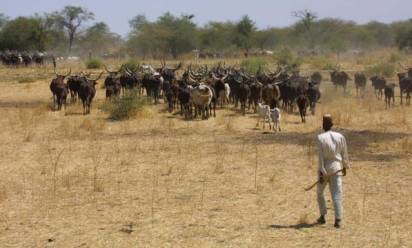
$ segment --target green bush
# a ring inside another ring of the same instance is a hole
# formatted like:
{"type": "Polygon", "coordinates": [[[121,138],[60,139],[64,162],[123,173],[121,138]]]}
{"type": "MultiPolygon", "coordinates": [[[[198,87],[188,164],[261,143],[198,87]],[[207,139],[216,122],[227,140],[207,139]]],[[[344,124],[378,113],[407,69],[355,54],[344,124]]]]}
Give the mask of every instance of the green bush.
{"type": "Polygon", "coordinates": [[[101,60],[96,58],[93,58],[86,61],[86,68],[89,69],[100,69],[103,65],[103,64],[101,60]]]}
{"type": "Polygon", "coordinates": [[[392,77],[394,76],[396,71],[396,67],[393,63],[387,62],[382,62],[382,63],[369,67],[366,71],[368,75],[368,76],[377,75],[383,76],[386,77],[392,77]]]}
{"type": "Polygon", "coordinates": [[[124,68],[128,68],[131,71],[136,71],[139,67],[140,65],[138,61],[134,60],[130,60],[128,61],[124,64],[123,65],[124,68]]]}
{"type": "Polygon", "coordinates": [[[137,90],[132,90],[127,92],[125,96],[114,98],[112,100],[105,103],[102,109],[109,114],[109,118],[116,121],[125,120],[129,119],[136,116],[140,111],[142,111],[145,106],[149,104],[147,98],[139,95],[137,90]]]}
{"type": "Polygon", "coordinates": [[[242,61],[240,65],[245,71],[251,74],[255,74],[258,73],[259,70],[263,71],[267,69],[268,63],[269,62],[262,58],[252,58],[243,60],[242,61]]]}
{"type": "Polygon", "coordinates": [[[274,54],[276,60],[279,65],[283,66],[287,66],[289,69],[294,70],[299,68],[302,63],[302,60],[298,57],[293,54],[289,49],[285,48],[274,54]]]}

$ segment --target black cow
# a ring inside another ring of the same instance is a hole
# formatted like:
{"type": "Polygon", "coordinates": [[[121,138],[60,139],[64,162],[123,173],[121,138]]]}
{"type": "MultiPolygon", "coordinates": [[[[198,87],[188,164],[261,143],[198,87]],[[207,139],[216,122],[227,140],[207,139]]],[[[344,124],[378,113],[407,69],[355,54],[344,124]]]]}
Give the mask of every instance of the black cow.
{"type": "Polygon", "coordinates": [[[355,73],[354,77],[356,89],[356,94],[358,97],[359,93],[363,96],[364,96],[364,93],[366,85],[367,79],[364,73],[360,72],[356,72],[358,73],[355,73]]]}
{"type": "Polygon", "coordinates": [[[71,72],[71,69],[67,75],[60,75],[55,72],[56,78],[53,79],[50,84],[50,89],[53,95],[53,108],[56,109],[56,104],[57,106],[57,110],[61,110],[61,106],[66,104],[66,101],[68,93],[69,92],[68,85],[64,82],[65,78],[69,76],[71,72]]]}
{"type": "Polygon", "coordinates": [[[306,114],[307,108],[309,104],[309,100],[308,99],[304,94],[300,94],[296,100],[299,110],[299,111],[301,118],[302,122],[305,123],[306,121],[306,114]]]}
{"type": "Polygon", "coordinates": [[[97,85],[97,82],[101,77],[103,73],[101,73],[96,79],[92,79],[84,77],[80,85],[78,94],[80,99],[82,100],[83,108],[83,114],[90,114],[91,110],[91,106],[93,99],[94,98],[96,94],[96,90],[95,86],[97,85]]]}
{"type": "Polygon", "coordinates": [[[407,103],[409,106],[410,102],[410,95],[412,91],[412,77],[405,73],[398,73],[399,80],[400,94],[401,101],[401,105],[403,105],[403,95],[406,94],[407,103]]]}
{"type": "Polygon", "coordinates": [[[314,83],[310,83],[307,91],[306,94],[309,101],[309,104],[312,115],[315,115],[316,105],[319,100],[321,96],[320,90],[319,89],[319,85],[314,83]]]}
{"type": "Polygon", "coordinates": [[[386,109],[391,107],[391,100],[392,102],[392,106],[394,105],[395,99],[394,89],[396,85],[392,83],[385,86],[384,90],[386,109]]]}
{"type": "Polygon", "coordinates": [[[379,99],[382,99],[384,88],[385,90],[386,83],[386,79],[384,77],[375,75],[369,79],[372,81],[372,85],[374,88],[376,97],[379,99]]]}
{"type": "Polygon", "coordinates": [[[246,113],[246,104],[250,96],[250,86],[243,82],[241,82],[238,91],[238,98],[240,102],[242,114],[245,115],[246,113]]]}
{"type": "Polygon", "coordinates": [[[343,87],[344,91],[345,92],[346,92],[346,88],[348,79],[350,79],[348,74],[346,72],[342,71],[339,71],[335,70],[330,73],[331,79],[331,80],[335,86],[336,89],[339,86],[343,87]]]}

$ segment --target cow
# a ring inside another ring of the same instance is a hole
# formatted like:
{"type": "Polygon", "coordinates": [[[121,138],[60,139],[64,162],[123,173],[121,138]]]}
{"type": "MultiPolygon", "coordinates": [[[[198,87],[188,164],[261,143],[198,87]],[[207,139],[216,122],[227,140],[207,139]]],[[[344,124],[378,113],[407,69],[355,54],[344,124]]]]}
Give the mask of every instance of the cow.
{"type": "Polygon", "coordinates": [[[159,99],[162,88],[162,83],[163,85],[164,80],[160,73],[156,72],[152,73],[146,73],[143,77],[142,84],[143,86],[146,90],[148,96],[152,98],[153,98],[155,104],[159,103],[159,99]]]}
{"type": "Polygon", "coordinates": [[[270,110],[270,116],[273,123],[273,129],[275,132],[280,131],[281,131],[281,127],[280,123],[281,119],[281,112],[279,108],[276,107],[270,110]]]}
{"type": "Polygon", "coordinates": [[[343,87],[345,93],[346,91],[347,82],[350,78],[349,76],[346,72],[342,71],[335,70],[330,73],[332,83],[334,84],[336,89],[337,89],[338,85],[339,86],[343,87]]]}
{"type": "Polygon", "coordinates": [[[102,77],[103,71],[96,79],[92,79],[84,77],[80,85],[78,94],[80,99],[82,100],[83,108],[83,113],[84,115],[92,113],[91,112],[91,105],[96,93],[96,89],[95,86],[97,85],[97,81],[102,77]]]}
{"type": "Polygon", "coordinates": [[[248,86],[245,82],[241,82],[238,89],[238,98],[240,102],[241,107],[241,111],[244,116],[246,113],[246,104],[250,96],[250,89],[249,84],[248,86]]]}
{"type": "Polygon", "coordinates": [[[384,89],[385,89],[386,84],[386,80],[385,78],[381,76],[376,75],[374,76],[373,76],[369,79],[372,81],[372,85],[374,88],[375,94],[377,98],[378,99],[382,99],[384,89]]]}
{"type": "Polygon", "coordinates": [[[201,113],[202,119],[208,119],[210,115],[209,113],[209,109],[212,102],[213,97],[213,93],[212,88],[204,84],[200,84],[192,89],[190,93],[191,93],[191,102],[194,104],[195,108],[195,118],[197,117],[198,111],[201,113]]]}
{"type": "Polygon", "coordinates": [[[182,82],[179,82],[177,98],[178,98],[180,105],[181,112],[180,113],[185,119],[189,119],[191,116],[190,101],[191,95],[191,91],[190,87],[186,85],[182,82]]]}
{"type": "Polygon", "coordinates": [[[386,85],[384,89],[385,101],[385,107],[386,109],[391,107],[391,100],[392,102],[392,107],[393,107],[395,100],[395,98],[394,89],[396,85],[392,83],[387,85],[386,85]]]}
{"type": "Polygon", "coordinates": [[[105,69],[108,74],[104,82],[104,84],[106,92],[106,100],[110,99],[113,97],[118,97],[120,94],[122,89],[122,85],[120,80],[120,76],[119,75],[122,69],[122,67],[117,71],[110,71],[104,66],[105,69]]]}
{"type": "Polygon", "coordinates": [[[66,104],[66,101],[69,90],[67,85],[64,81],[66,77],[68,77],[71,73],[71,68],[69,72],[69,73],[65,75],[63,75],[57,74],[55,70],[54,71],[56,78],[53,79],[50,84],[50,89],[53,95],[53,108],[56,109],[56,104],[57,106],[57,110],[61,110],[61,106],[66,104]]]}
{"type": "Polygon", "coordinates": [[[68,87],[70,92],[71,99],[70,102],[73,103],[77,102],[79,88],[82,81],[82,78],[85,76],[81,74],[79,75],[75,75],[68,77],[67,82],[68,87]]]}
{"type": "Polygon", "coordinates": [[[270,107],[267,105],[261,104],[263,103],[258,103],[257,108],[258,117],[256,125],[256,127],[258,127],[261,120],[263,119],[263,130],[265,127],[265,123],[268,122],[269,124],[269,129],[271,129],[271,118],[270,107]]]}
{"type": "Polygon", "coordinates": [[[274,84],[267,84],[263,86],[262,91],[262,99],[265,104],[269,105],[273,100],[277,100],[280,98],[281,94],[278,85],[274,84]]]}
{"type": "Polygon", "coordinates": [[[255,113],[257,112],[257,106],[260,101],[261,101],[262,97],[262,89],[263,85],[258,81],[256,79],[256,81],[250,84],[250,93],[249,104],[249,108],[250,110],[250,105],[253,104],[253,108],[255,113]]]}
{"type": "Polygon", "coordinates": [[[406,94],[407,101],[410,102],[410,97],[412,85],[412,77],[408,76],[408,74],[404,73],[398,73],[399,83],[400,91],[401,105],[403,105],[403,95],[406,94]]]}
{"type": "Polygon", "coordinates": [[[304,124],[306,121],[306,114],[307,108],[309,104],[308,98],[303,94],[300,94],[296,100],[298,106],[301,119],[304,124]]]}
{"type": "Polygon", "coordinates": [[[228,74],[220,78],[217,76],[212,72],[211,75],[213,82],[214,89],[217,97],[217,99],[220,103],[222,109],[224,104],[229,102],[230,88],[229,84],[225,82],[228,76],[228,74]]]}
{"type": "Polygon", "coordinates": [[[310,83],[307,91],[306,94],[309,101],[309,105],[312,115],[314,115],[316,110],[316,105],[319,100],[321,96],[321,92],[320,92],[318,84],[312,83],[310,83]]]}
{"type": "Polygon", "coordinates": [[[360,72],[356,72],[354,76],[354,80],[356,88],[356,95],[359,96],[359,93],[363,97],[364,95],[367,79],[364,73],[360,72]]]}
{"type": "Polygon", "coordinates": [[[320,84],[322,80],[322,76],[320,72],[314,72],[311,76],[310,78],[311,82],[315,83],[316,84],[320,84]]]}

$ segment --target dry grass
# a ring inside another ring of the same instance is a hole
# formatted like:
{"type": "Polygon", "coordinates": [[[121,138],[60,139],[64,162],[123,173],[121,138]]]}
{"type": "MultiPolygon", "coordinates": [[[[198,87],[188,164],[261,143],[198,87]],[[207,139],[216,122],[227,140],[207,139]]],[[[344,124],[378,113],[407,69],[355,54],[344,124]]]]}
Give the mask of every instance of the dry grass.
{"type": "MultiPolygon", "coordinates": [[[[0,136],[0,242],[2,247],[280,247],[408,247],[412,241],[411,200],[411,107],[397,107],[386,111],[384,102],[376,100],[370,90],[364,100],[355,98],[353,87],[347,95],[336,91],[326,81],[322,87],[323,98],[315,116],[308,117],[306,124],[301,124],[298,115],[283,115],[282,132],[276,134],[254,129],[256,119],[249,113],[245,118],[233,110],[219,110],[216,117],[206,121],[183,121],[180,116],[167,114],[162,105],[150,107],[133,119],[121,122],[111,122],[98,107],[103,103],[104,92],[100,88],[90,116],[81,116],[81,107],[71,106],[61,112],[51,112],[47,106],[50,101],[49,78],[31,83],[29,88],[12,80],[28,69],[9,70],[2,68],[0,72],[9,79],[0,82],[0,136]],[[328,216],[326,226],[311,225],[318,218],[315,190],[307,193],[302,189],[316,179],[317,156],[314,138],[320,131],[322,113],[333,113],[338,129],[347,136],[353,167],[344,180],[345,221],[343,229],[337,232],[333,227],[333,209],[328,216]]],[[[48,70],[38,69],[40,74],[48,70]]]]}

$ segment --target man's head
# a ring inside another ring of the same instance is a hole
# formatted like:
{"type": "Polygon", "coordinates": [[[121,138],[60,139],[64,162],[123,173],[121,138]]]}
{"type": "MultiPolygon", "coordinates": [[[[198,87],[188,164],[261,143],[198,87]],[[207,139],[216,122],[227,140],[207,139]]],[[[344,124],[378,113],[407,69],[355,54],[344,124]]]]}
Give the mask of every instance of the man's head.
{"type": "Polygon", "coordinates": [[[331,129],[333,125],[333,121],[332,118],[330,114],[325,114],[323,117],[323,129],[326,131],[332,130],[331,129]]]}

